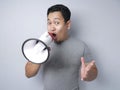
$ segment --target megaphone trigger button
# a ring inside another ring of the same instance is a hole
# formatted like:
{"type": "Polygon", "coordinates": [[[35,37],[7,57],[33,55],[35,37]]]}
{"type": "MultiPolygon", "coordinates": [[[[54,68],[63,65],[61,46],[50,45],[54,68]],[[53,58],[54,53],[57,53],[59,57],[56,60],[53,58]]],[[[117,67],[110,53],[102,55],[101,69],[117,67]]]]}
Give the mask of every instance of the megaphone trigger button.
{"type": "Polygon", "coordinates": [[[45,47],[43,50],[43,51],[47,49],[50,51],[52,49],[49,47],[45,47]]]}
{"type": "Polygon", "coordinates": [[[36,44],[40,41],[36,40],[36,44]]]}

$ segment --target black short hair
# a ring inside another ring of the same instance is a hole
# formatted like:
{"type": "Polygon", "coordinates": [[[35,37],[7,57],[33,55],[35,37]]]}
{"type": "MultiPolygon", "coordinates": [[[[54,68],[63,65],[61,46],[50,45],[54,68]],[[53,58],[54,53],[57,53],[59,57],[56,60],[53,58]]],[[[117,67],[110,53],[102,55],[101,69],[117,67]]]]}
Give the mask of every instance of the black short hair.
{"type": "Polygon", "coordinates": [[[69,20],[70,20],[71,14],[71,12],[67,6],[61,4],[58,4],[54,5],[49,8],[48,7],[47,13],[47,17],[49,14],[50,13],[58,11],[61,12],[62,15],[64,19],[65,23],[69,20]]]}

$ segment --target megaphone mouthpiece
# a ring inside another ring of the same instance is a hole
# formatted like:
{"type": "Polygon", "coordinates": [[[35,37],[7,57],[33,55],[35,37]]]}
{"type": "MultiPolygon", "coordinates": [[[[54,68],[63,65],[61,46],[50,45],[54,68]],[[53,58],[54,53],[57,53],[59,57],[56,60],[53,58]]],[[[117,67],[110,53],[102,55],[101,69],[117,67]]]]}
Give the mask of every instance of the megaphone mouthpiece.
{"type": "Polygon", "coordinates": [[[51,35],[47,32],[46,32],[42,35],[40,36],[42,37],[38,38],[46,44],[49,45],[53,40],[51,35]]]}

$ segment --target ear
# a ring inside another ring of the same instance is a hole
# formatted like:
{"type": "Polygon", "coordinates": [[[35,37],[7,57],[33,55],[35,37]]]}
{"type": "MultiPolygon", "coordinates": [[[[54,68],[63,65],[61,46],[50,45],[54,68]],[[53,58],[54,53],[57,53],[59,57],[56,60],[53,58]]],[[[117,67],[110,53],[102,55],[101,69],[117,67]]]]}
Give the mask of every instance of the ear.
{"type": "Polygon", "coordinates": [[[66,24],[67,24],[67,29],[69,30],[71,26],[71,20],[68,20],[66,24]]]}

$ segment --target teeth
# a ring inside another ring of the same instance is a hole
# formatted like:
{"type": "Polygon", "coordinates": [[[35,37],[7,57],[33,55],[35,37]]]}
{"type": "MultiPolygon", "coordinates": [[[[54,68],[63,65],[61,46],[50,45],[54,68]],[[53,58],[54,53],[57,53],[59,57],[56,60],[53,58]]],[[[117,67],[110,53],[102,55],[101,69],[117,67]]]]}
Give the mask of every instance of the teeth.
{"type": "Polygon", "coordinates": [[[56,35],[57,34],[53,34],[54,38],[56,35]]]}

